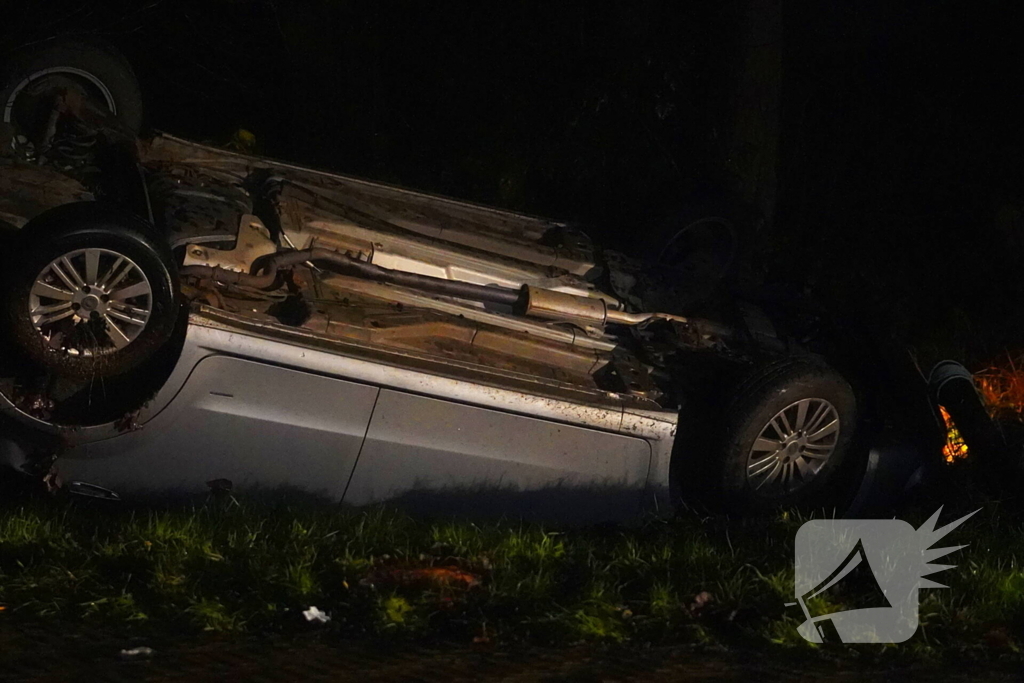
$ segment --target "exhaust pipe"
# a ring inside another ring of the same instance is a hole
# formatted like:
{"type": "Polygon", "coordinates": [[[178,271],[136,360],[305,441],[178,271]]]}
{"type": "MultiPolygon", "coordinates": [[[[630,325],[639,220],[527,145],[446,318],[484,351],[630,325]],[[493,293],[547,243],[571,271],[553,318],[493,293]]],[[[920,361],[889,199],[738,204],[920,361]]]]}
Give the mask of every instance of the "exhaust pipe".
{"type": "Polygon", "coordinates": [[[547,289],[524,285],[521,290],[520,307],[519,312],[524,315],[544,319],[572,322],[585,327],[602,327],[607,324],[638,325],[657,319],[676,321],[682,323],[690,322],[688,318],[664,313],[652,312],[632,313],[610,308],[605,300],[599,298],[579,296],[547,289]]]}
{"type": "Polygon", "coordinates": [[[249,273],[241,273],[214,266],[186,266],[178,271],[183,275],[215,280],[227,284],[235,284],[258,289],[265,289],[272,287],[280,270],[307,262],[317,263],[336,273],[469,300],[513,306],[520,300],[520,290],[493,286],[486,286],[410,273],[379,267],[333,250],[318,248],[280,252],[264,260],[249,273]]]}
{"type": "Polygon", "coordinates": [[[215,266],[187,266],[180,269],[179,274],[260,289],[266,289],[273,286],[280,270],[307,262],[318,264],[336,273],[467,300],[511,306],[518,314],[541,319],[574,323],[582,327],[603,328],[606,324],[639,325],[655,320],[666,320],[689,324],[688,318],[659,312],[631,313],[613,308],[603,299],[576,295],[525,285],[518,289],[496,286],[486,286],[394,270],[366,263],[354,257],[329,249],[313,248],[281,252],[265,258],[248,273],[242,273],[215,266]]]}

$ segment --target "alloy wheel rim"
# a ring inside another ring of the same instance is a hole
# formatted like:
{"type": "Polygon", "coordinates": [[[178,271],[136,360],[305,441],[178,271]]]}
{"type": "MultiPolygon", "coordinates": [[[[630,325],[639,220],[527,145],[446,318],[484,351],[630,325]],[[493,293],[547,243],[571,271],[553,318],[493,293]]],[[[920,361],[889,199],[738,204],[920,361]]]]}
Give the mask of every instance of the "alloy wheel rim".
{"type": "Polygon", "coordinates": [[[16,100],[22,92],[34,86],[40,87],[55,77],[69,77],[77,80],[101,96],[106,107],[112,114],[117,115],[116,101],[111,92],[102,80],[85,70],[67,66],[60,66],[47,68],[37,71],[25,78],[13,88],[7,99],[3,104],[2,119],[4,123],[12,123],[13,112],[16,100]]]}
{"type": "Polygon", "coordinates": [[[152,287],[143,270],[127,256],[108,249],[88,248],[69,252],[51,261],[37,276],[30,291],[28,306],[32,324],[48,346],[75,356],[92,356],[118,351],[133,342],[145,328],[152,313],[153,303],[152,287]]]}
{"type": "Polygon", "coordinates": [[[804,487],[817,476],[834,452],[840,435],[841,422],[836,408],[827,400],[818,398],[806,398],[794,402],[773,416],[759,433],[748,455],[746,474],[748,482],[757,493],[776,496],[789,494],[804,487]]]}

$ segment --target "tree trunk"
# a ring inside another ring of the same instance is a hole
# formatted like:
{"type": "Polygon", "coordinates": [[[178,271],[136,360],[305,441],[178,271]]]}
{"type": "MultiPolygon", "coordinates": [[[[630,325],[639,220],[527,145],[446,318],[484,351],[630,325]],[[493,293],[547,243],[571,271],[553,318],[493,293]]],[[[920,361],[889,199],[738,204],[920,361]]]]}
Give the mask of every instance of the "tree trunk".
{"type": "Polygon", "coordinates": [[[723,166],[732,182],[733,190],[740,200],[757,212],[759,219],[759,230],[770,228],[774,217],[777,189],[777,171],[780,130],[780,104],[781,100],[783,39],[782,0],[747,0],[739,28],[739,60],[735,88],[728,107],[729,129],[725,137],[723,166]]]}

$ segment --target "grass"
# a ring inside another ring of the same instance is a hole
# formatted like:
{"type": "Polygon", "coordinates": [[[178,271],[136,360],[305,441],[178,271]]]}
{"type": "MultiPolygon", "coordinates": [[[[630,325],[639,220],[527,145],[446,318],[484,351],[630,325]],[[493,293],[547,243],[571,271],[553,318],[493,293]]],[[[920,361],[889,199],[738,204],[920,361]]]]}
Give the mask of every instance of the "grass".
{"type": "MultiPolygon", "coordinates": [[[[993,500],[950,540],[971,545],[953,558],[958,567],[938,576],[951,590],[922,590],[920,632],[906,645],[835,650],[805,643],[795,632],[803,613],[784,604],[793,600],[793,538],[804,517],[787,513],[771,519],[743,520],[685,515],[671,521],[651,519],[638,526],[566,530],[516,522],[472,523],[464,521],[414,519],[385,509],[357,513],[329,506],[241,499],[190,506],[145,509],[78,501],[32,500],[0,504],[0,619],[24,623],[60,622],[62,629],[104,627],[183,632],[284,633],[317,630],[323,635],[453,639],[459,642],[608,643],[772,647],[798,653],[816,651],[924,657],[1016,657],[1024,637],[1024,544],[1022,517],[993,500]],[[301,613],[313,604],[331,616],[327,624],[308,624],[301,613]]],[[[903,516],[917,526],[931,509],[903,516]]]]}

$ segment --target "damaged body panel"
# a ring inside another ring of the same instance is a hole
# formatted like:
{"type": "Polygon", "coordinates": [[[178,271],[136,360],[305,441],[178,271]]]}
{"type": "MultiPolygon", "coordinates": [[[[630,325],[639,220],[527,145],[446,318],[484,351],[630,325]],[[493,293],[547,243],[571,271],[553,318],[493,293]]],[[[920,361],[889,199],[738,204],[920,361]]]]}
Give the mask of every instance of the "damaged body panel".
{"type": "Polygon", "coordinates": [[[497,490],[526,491],[593,488],[632,502],[630,507],[595,511],[599,516],[630,517],[644,506],[669,509],[667,476],[675,426],[675,413],[656,411],[649,415],[627,412],[625,403],[595,391],[581,391],[555,381],[540,384],[523,375],[519,388],[487,386],[470,367],[445,363],[444,374],[428,355],[383,352],[377,344],[310,338],[296,354],[296,332],[275,326],[245,325],[226,316],[205,317],[201,311],[192,317],[186,349],[174,374],[138,417],[141,428],[124,433],[113,424],[78,428],[74,438],[80,444],[57,462],[64,481],[86,481],[123,493],[203,492],[207,481],[224,478],[243,488],[297,488],[354,504],[368,504],[445,490],[486,498],[497,490]],[[508,436],[514,431],[522,448],[509,447],[508,436]]]}

